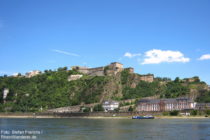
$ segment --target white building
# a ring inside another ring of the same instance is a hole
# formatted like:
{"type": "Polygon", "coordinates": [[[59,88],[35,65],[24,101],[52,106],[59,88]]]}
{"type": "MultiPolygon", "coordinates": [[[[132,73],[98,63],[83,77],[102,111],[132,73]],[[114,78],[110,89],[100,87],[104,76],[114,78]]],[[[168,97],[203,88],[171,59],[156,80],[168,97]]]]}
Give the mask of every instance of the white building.
{"type": "Polygon", "coordinates": [[[119,108],[119,102],[115,101],[105,101],[102,105],[103,109],[104,107],[105,112],[110,111],[112,111],[118,108],[119,108]]]}

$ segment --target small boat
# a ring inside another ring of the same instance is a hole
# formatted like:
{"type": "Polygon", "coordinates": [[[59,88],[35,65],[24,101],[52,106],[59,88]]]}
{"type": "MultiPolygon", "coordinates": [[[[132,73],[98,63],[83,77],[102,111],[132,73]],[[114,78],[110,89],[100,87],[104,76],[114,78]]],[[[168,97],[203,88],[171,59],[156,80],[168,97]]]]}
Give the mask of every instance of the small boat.
{"type": "Polygon", "coordinates": [[[149,115],[145,115],[147,116],[133,116],[132,119],[154,119],[156,117],[149,115]]]}

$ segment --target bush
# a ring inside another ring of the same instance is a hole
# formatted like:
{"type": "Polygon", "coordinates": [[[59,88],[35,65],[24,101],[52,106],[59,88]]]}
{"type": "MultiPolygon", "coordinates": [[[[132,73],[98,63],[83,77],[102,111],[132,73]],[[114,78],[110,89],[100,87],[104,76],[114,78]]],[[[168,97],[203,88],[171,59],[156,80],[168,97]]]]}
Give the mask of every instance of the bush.
{"type": "Polygon", "coordinates": [[[210,110],[207,110],[205,111],[206,115],[210,115],[210,110]]]}
{"type": "Polygon", "coordinates": [[[125,85],[127,83],[129,76],[130,75],[128,70],[123,70],[121,73],[121,80],[123,85],[125,85]]]}
{"type": "Polygon", "coordinates": [[[162,115],[165,116],[169,116],[169,112],[163,112],[162,115]]]}
{"type": "Polygon", "coordinates": [[[101,104],[97,104],[99,105],[95,105],[93,109],[93,111],[96,111],[94,112],[99,111],[104,111],[104,109],[101,104]]]}
{"type": "Polygon", "coordinates": [[[128,110],[129,112],[133,112],[134,110],[134,109],[131,105],[128,110]]]}
{"type": "Polygon", "coordinates": [[[172,116],[177,116],[179,113],[179,111],[175,110],[176,111],[171,111],[170,114],[172,116]]]}
{"type": "Polygon", "coordinates": [[[90,108],[89,107],[85,107],[85,109],[83,109],[83,112],[87,113],[85,112],[90,112],[90,108]]]}
{"type": "Polygon", "coordinates": [[[191,113],[191,115],[196,116],[198,113],[198,111],[196,110],[192,110],[191,113]]]}
{"type": "Polygon", "coordinates": [[[117,108],[113,110],[116,112],[120,112],[118,111],[121,109],[117,108]]]}

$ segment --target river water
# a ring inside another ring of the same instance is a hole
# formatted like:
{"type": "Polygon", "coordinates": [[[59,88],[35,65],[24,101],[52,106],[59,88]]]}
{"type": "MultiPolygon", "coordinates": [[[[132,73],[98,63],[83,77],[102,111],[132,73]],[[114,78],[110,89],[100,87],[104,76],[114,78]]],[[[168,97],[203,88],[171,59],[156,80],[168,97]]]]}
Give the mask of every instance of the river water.
{"type": "Polygon", "coordinates": [[[165,119],[143,120],[121,119],[74,119],[70,118],[62,119],[57,118],[55,119],[0,119],[1,139],[25,139],[48,140],[210,140],[210,119],[165,119]],[[25,136],[23,137],[17,137],[19,136],[25,136]]]}

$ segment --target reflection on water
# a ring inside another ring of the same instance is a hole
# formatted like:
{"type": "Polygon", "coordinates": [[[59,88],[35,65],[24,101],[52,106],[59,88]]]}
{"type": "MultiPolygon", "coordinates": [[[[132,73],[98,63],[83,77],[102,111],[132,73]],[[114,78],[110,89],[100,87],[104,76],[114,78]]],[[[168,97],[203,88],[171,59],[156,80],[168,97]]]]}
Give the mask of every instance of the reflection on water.
{"type": "Polygon", "coordinates": [[[100,140],[129,140],[163,140],[206,140],[210,139],[210,119],[164,119],[146,120],[142,120],[106,119],[74,119],[71,118],[67,119],[0,119],[0,130],[37,130],[42,131],[42,135],[37,135],[37,139],[50,140],[100,140]]]}

